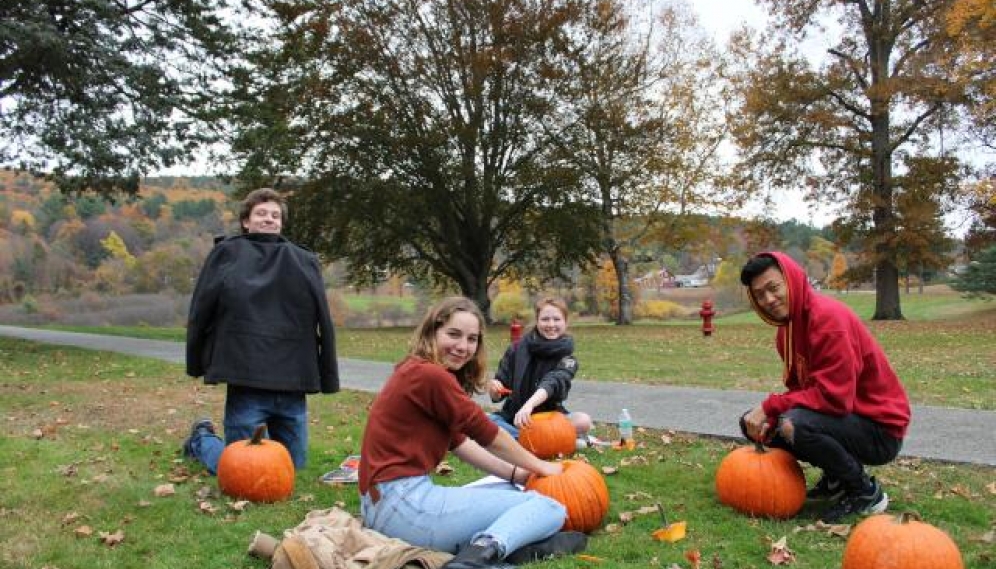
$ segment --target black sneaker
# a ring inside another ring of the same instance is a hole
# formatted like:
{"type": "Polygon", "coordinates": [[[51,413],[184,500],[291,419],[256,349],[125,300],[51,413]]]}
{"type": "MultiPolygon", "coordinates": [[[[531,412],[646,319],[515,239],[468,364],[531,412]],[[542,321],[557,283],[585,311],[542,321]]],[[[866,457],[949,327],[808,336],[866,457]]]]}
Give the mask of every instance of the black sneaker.
{"type": "Polygon", "coordinates": [[[806,492],[806,500],[819,500],[836,501],[843,497],[845,491],[842,483],[838,480],[832,478],[824,472],[821,477],[815,485],[806,492]]]}
{"type": "Polygon", "coordinates": [[[577,553],[585,550],[587,543],[587,535],[581,532],[573,531],[561,531],[545,539],[522,547],[509,555],[505,560],[513,564],[519,565],[550,558],[577,553]]]}
{"type": "Polygon", "coordinates": [[[819,519],[825,523],[836,523],[846,517],[854,514],[867,515],[882,513],[887,509],[889,501],[888,496],[883,490],[875,478],[870,477],[871,489],[861,495],[846,495],[837,503],[822,513],[819,519]]]}
{"type": "Polygon", "coordinates": [[[473,543],[463,548],[449,561],[443,565],[441,569],[515,569],[514,566],[502,562],[503,554],[497,542],[489,539],[482,544],[473,543]]]}
{"type": "Polygon", "coordinates": [[[216,435],[216,429],[213,421],[209,418],[201,418],[193,423],[189,434],[182,447],[183,456],[190,458],[194,456],[192,445],[193,438],[203,430],[213,435],[216,435]]]}

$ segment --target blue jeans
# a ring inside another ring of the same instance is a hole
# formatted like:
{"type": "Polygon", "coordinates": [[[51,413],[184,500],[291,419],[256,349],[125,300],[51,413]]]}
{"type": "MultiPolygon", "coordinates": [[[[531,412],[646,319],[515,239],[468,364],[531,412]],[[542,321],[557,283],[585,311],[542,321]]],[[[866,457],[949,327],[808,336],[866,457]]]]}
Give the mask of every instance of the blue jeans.
{"type": "Polygon", "coordinates": [[[839,416],[823,414],[806,408],[796,407],[785,412],[779,418],[779,428],[767,446],[787,450],[798,459],[819,468],[833,479],[841,481],[849,493],[859,494],[867,487],[868,477],[863,465],[881,465],[891,461],[897,456],[903,442],[889,435],[881,425],[865,417],[854,414],[839,416]],[[784,421],[790,422],[793,428],[791,439],[782,435],[781,428],[784,421]]]}
{"type": "Polygon", "coordinates": [[[193,454],[212,474],[216,473],[218,461],[225,444],[251,438],[256,427],[261,424],[267,424],[268,437],[282,444],[288,449],[296,469],[301,469],[306,465],[308,442],[308,424],[306,394],[302,392],[280,392],[228,385],[227,390],[224,421],[225,441],[215,435],[202,431],[191,439],[193,454]]]}
{"type": "Polygon", "coordinates": [[[566,518],[566,508],[556,501],[533,491],[522,492],[509,483],[472,487],[451,487],[435,485],[429,476],[412,476],[380,483],[375,486],[380,499],[374,502],[370,492],[361,496],[361,511],[365,526],[390,537],[398,538],[415,545],[453,553],[480,536],[489,535],[502,546],[506,555],[528,544],[547,538],[561,529],[566,518]]]}
{"type": "Polygon", "coordinates": [[[512,424],[506,421],[500,413],[495,412],[487,415],[489,419],[511,435],[514,439],[518,440],[519,434],[519,429],[512,424]]]}

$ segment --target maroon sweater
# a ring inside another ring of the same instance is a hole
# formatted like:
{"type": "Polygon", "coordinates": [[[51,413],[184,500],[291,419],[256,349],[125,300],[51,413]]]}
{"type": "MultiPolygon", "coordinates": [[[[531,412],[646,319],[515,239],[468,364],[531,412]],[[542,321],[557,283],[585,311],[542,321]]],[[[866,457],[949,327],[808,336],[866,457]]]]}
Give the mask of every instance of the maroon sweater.
{"type": "Polygon", "coordinates": [[[359,492],[365,495],[374,484],[404,477],[427,475],[443,460],[447,451],[460,445],[469,437],[483,446],[491,445],[498,433],[499,427],[489,419],[480,407],[460,386],[456,377],[442,366],[410,356],[398,364],[391,376],[372,404],[362,442],[359,475],[359,492]]]}
{"type": "MultiPolygon", "coordinates": [[[[790,323],[779,326],[776,337],[777,348],[785,364],[784,382],[787,392],[769,395],[761,405],[772,423],[782,413],[794,407],[803,407],[822,413],[839,416],[852,413],[865,417],[882,425],[894,438],[903,439],[910,421],[911,411],[906,393],[880,346],[863,323],[851,309],[837,300],[816,292],[810,285],[802,268],[786,254],[775,252],[766,254],[775,258],[785,276],[789,291],[790,323]]],[[[770,322],[759,309],[762,319],[770,322]]]]}

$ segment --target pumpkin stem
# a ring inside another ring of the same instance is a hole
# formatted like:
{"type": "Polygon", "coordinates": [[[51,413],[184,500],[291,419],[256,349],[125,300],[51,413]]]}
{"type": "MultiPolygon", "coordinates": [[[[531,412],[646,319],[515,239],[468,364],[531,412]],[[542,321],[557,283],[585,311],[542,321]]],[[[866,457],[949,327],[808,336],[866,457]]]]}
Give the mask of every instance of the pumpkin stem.
{"type": "Polygon", "coordinates": [[[252,437],[248,444],[252,445],[259,445],[263,439],[266,431],[266,424],[259,424],[255,429],[252,437]]]}
{"type": "Polygon", "coordinates": [[[755,449],[756,452],[759,453],[763,454],[767,452],[767,448],[761,443],[756,441],[752,441],[754,445],[755,449]]]}
{"type": "Polygon", "coordinates": [[[915,511],[910,510],[900,513],[899,520],[900,524],[906,524],[912,521],[922,521],[921,515],[915,511]]]}

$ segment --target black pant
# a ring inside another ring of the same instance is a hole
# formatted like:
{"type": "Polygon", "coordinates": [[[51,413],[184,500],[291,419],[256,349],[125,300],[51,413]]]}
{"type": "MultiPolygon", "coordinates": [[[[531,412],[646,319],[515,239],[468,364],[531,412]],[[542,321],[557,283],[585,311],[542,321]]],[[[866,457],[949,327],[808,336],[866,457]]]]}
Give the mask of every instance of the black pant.
{"type": "Polygon", "coordinates": [[[779,416],[779,427],[767,446],[788,450],[798,459],[821,469],[831,478],[841,481],[849,494],[859,494],[866,488],[868,481],[863,465],[880,465],[890,462],[897,456],[903,441],[890,436],[881,425],[867,418],[854,414],[835,416],[819,413],[806,408],[796,407],[779,416]],[[791,440],[783,436],[781,428],[785,421],[791,423],[793,430],[791,440]]]}

